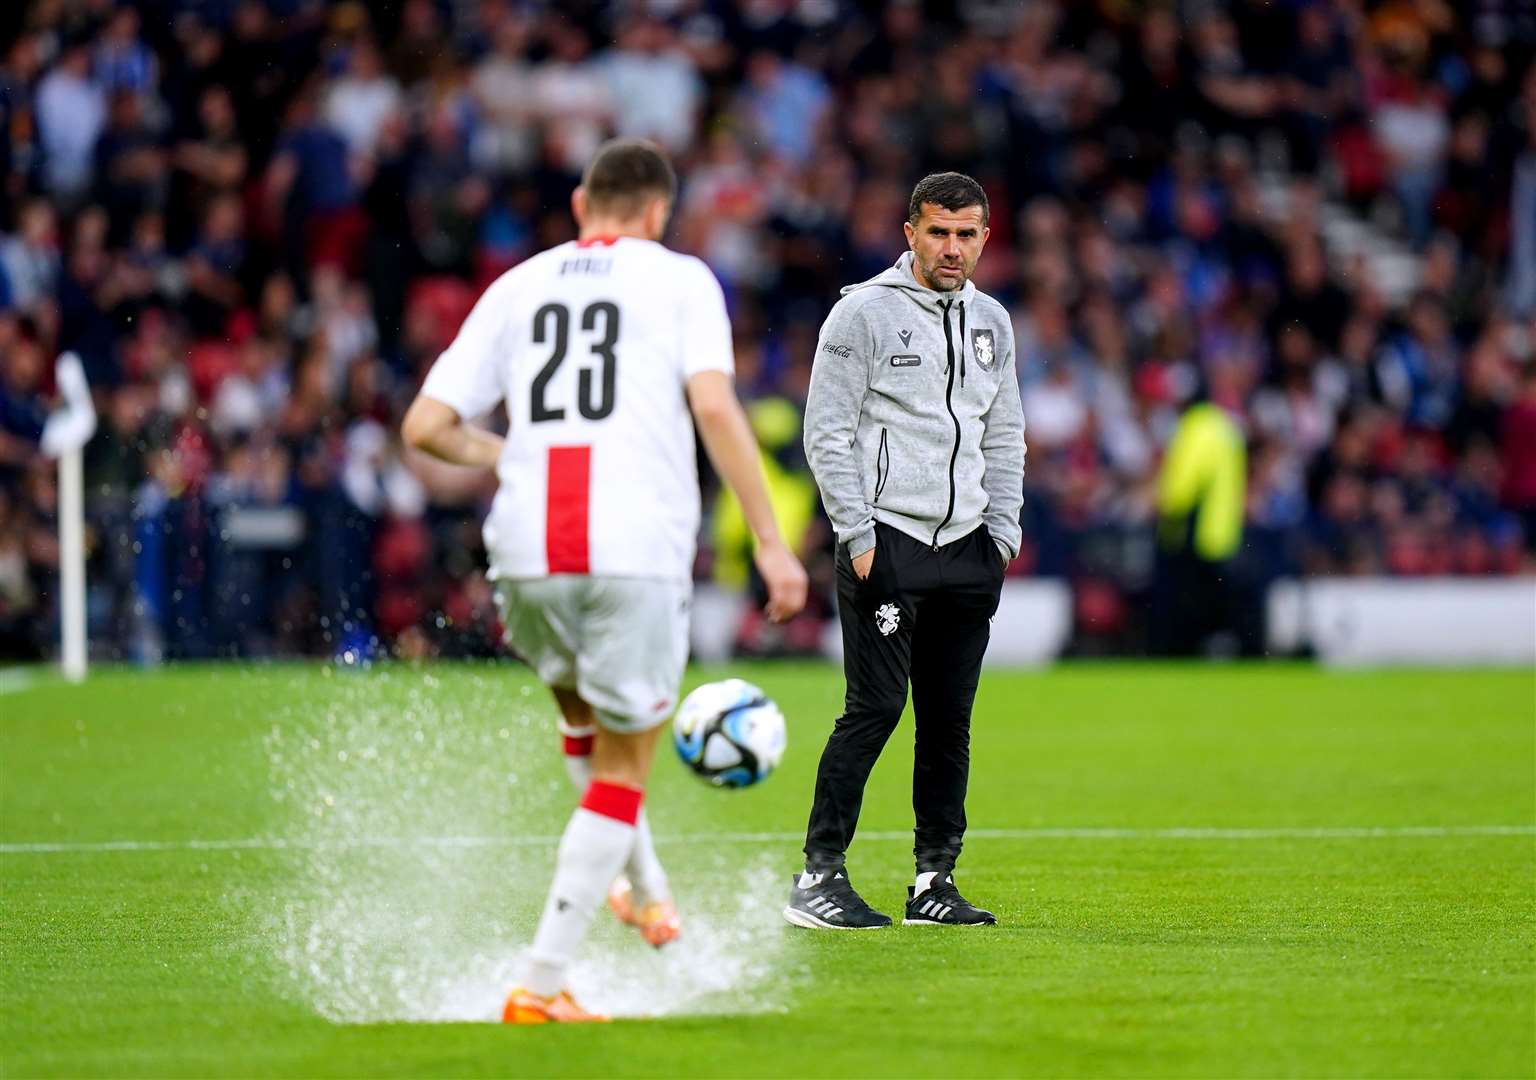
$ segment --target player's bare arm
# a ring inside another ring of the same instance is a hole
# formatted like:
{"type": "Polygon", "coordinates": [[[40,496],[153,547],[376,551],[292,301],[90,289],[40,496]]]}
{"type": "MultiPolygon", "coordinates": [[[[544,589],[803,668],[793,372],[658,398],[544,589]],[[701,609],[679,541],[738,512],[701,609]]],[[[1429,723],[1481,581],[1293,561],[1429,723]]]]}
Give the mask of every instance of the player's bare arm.
{"type": "Polygon", "coordinates": [[[428,396],[418,395],[404,417],[401,430],[402,437],[407,445],[448,463],[472,467],[494,468],[503,448],[503,440],[500,436],[464,421],[452,407],[428,396]]]}
{"type": "Polygon", "coordinates": [[[703,371],[688,378],[687,386],[688,398],[696,426],[712,464],[739,500],[756,542],[754,559],[770,596],[765,610],[771,619],[782,622],[794,616],[805,606],[808,584],[804,568],[782,540],[767,493],[754,436],[728,376],[718,371],[703,371]]]}

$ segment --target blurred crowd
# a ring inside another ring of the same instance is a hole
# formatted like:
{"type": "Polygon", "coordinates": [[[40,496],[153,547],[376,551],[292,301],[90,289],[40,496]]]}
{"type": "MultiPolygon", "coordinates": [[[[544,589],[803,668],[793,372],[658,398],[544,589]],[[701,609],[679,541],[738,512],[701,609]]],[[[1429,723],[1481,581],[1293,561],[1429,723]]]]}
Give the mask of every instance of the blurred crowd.
{"type": "MultiPolygon", "coordinates": [[[[875,274],[899,254],[910,185],[929,170],[968,171],[989,191],[992,233],[976,282],[1014,311],[1029,447],[1023,572],[1074,583],[1080,649],[1146,647],[1139,610],[1150,581],[1156,466],[1182,404],[1198,391],[1227,409],[1247,434],[1250,480],[1241,572],[1255,584],[1292,574],[1498,574],[1530,570],[1536,524],[1536,4],[1529,0],[957,0],[947,3],[763,0],[540,4],[497,0],[33,0],[0,13],[0,383],[0,656],[38,654],[56,640],[57,490],[34,442],[51,403],[53,357],[68,348],[83,358],[102,422],[85,455],[93,648],[132,658],[304,653],[480,654],[493,647],[494,624],[477,527],[492,481],[402,454],[396,424],[426,370],[486,283],[533,252],[573,236],[567,197],[590,153],[611,133],[652,137],[674,154],[683,184],[668,242],[705,258],[724,284],[735,324],[737,373],[785,498],[804,502],[793,529],[822,588],[802,628],[742,627],[741,649],[813,649],[830,602],[829,531],[816,513],[796,430],[819,324],[841,285],[875,274]]],[[[725,506],[706,530],[698,574],[745,586],[751,576],[725,506]]]]}

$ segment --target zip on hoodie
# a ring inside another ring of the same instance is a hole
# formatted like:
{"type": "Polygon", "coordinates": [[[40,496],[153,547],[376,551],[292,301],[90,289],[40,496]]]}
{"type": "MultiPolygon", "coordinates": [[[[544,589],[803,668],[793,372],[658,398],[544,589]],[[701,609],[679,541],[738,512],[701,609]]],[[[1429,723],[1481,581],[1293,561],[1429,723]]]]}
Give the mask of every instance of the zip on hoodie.
{"type": "MultiPolygon", "coordinates": [[[[945,404],[954,426],[954,441],[948,471],[949,492],[946,513],[933,532],[932,549],[937,552],[940,548],[939,536],[943,528],[947,526],[953,516],[956,498],[955,469],[961,442],[961,425],[953,407],[952,396],[955,379],[955,361],[954,348],[948,312],[957,301],[940,302],[946,347],[946,368],[947,378],[945,404]]],[[[961,332],[962,339],[961,351],[962,387],[964,360],[964,301],[958,301],[960,308],[961,332]]]]}
{"type": "Polygon", "coordinates": [[[880,439],[877,453],[876,468],[876,483],[873,504],[878,505],[879,499],[889,475],[890,463],[888,443],[888,429],[883,425],[880,430],[880,439]]]}

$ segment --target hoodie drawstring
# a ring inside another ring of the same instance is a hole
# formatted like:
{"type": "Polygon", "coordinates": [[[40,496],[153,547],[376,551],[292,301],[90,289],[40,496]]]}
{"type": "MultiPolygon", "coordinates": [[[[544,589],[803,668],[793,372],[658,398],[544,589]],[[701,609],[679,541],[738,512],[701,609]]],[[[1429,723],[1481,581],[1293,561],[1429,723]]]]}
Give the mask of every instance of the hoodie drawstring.
{"type": "Polygon", "coordinates": [[[962,299],[959,303],[960,355],[960,384],[963,390],[965,383],[966,364],[965,357],[967,340],[966,335],[965,310],[965,304],[962,299]]]}
{"type": "Polygon", "coordinates": [[[960,385],[963,390],[965,384],[966,364],[965,360],[966,340],[965,305],[964,300],[941,301],[938,306],[942,309],[942,318],[946,342],[946,371],[955,364],[955,349],[949,319],[949,311],[958,304],[960,341],[959,350],[959,363],[960,385]]]}
{"type": "Polygon", "coordinates": [[[949,318],[949,312],[954,301],[941,301],[938,305],[942,312],[941,316],[946,344],[946,373],[954,365],[954,351],[949,318]]]}

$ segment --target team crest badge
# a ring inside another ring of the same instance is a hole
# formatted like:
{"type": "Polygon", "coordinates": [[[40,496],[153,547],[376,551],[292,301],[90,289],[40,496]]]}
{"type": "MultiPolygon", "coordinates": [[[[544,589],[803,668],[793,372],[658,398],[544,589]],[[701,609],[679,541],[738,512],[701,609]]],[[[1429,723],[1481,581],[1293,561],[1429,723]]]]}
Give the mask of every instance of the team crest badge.
{"type": "Polygon", "coordinates": [[[900,609],[896,604],[887,602],[877,609],[875,616],[877,627],[882,636],[888,636],[898,629],[900,617],[900,609]]]}
{"type": "Polygon", "coordinates": [[[994,335],[992,329],[974,329],[971,334],[973,355],[978,365],[984,370],[991,370],[995,362],[994,335]]]}

